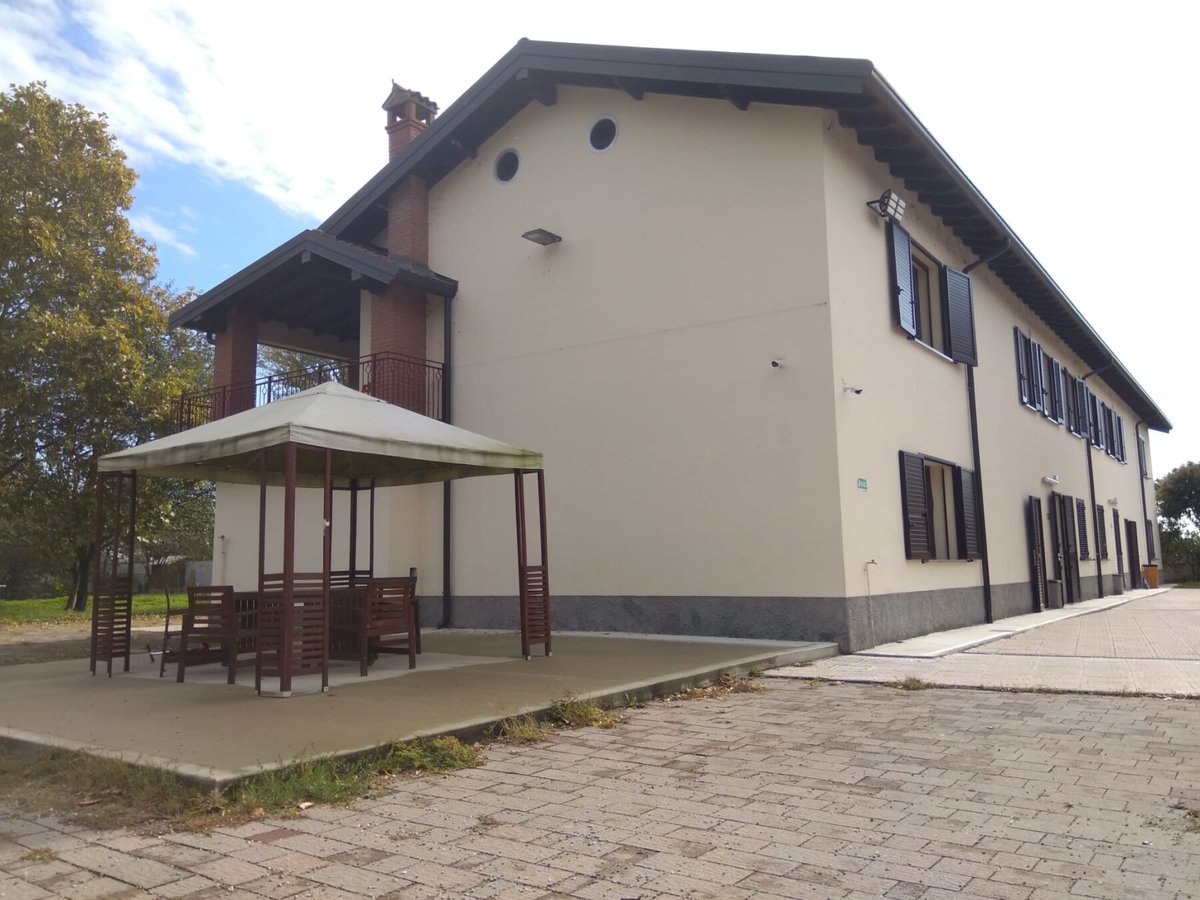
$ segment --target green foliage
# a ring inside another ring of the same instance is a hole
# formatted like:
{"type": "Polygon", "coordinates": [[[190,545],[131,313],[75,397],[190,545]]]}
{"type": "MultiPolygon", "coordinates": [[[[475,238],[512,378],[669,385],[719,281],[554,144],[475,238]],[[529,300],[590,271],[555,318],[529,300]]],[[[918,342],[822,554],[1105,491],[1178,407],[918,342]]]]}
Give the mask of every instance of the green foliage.
{"type": "Polygon", "coordinates": [[[496,738],[501,741],[512,743],[535,743],[546,739],[553,730],[550,725],[529,715],[506,718],[497,724],[495,730],[496,738]]]}
{"type": "Polygon", "coordinates": [[[552,704],[549,711],[550,720],[567,727],[581,727],[590,726],[602,728],[611,728],[620,722],[617,716],[598,706],[595,702],[573,699],[563,699],[552,704]]]}
{"type": "MultiPolygon", "coordinates": [[[[65,609],[66,596],[58,596],[53,598],[10,600],[0,600],[0,629],[29,625],[86,624],[91,622],[90,612],[65,609]]],[[[133,615],[138,616],[151,616],[162,617],[166,614],[167,601],[162,593],[134,594],[133,601],[133,615]]]]}
{"type": "Polygon", "coordinates": [[[23,571],[55,571],[78,582],[90,563],[90,526],[98,456],[164,434],[170,427],[173,398],[184,390],[200,386],[208,365],[208,349],[192,335],[166,329],[168,311],[188,299],[152,282],[156,266],[153,249],[133,232],[126,218],[136,177],[110,134],[104,117],[51,97],[39,82],[0,93],[0,273],[0,410],[0,564],[23,571]]]}
{"type": "Polygon", "coordinates": [[[1177,524],[1160,521],[1161,555],[1165,566],[1171,567],[1174,572],[1178,573],[1179,569],[1183,569],[1191,581],[1200,581],[1200,532],[1183,530],[1177,524]]]}
{"type": "Polygon", "coordinates": [[[1170,526],[1192,531],[1200,531],[1200,463],[1189,462],[1170,472],[1156,483],[1156,493],[1160,517],[1170,526]]]}

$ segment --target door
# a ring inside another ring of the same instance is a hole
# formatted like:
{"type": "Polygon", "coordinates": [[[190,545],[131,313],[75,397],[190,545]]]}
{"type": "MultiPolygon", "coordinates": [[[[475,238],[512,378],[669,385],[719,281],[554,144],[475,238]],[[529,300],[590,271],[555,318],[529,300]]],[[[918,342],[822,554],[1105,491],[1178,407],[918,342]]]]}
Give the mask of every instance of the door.
{"type": "Polygon", "coordinates": [[[1062,580],[1064,595],[1064,603],[1075,603],[1081,599],[1081,592],[1074,498],[1056,493],[1059,539],[1058,544],[1061,557],[1062,580]]]}
{"type": "Polygon", "coordinates": [[[1042,504],[1040,498],[1029,496],[1027,507],[1027,533],[1031,564],[1032,608],[1034,612],[1044,610],[1047,606],[1047,588],[1044,543],[1044,534],[1042,524],[1042,504]]]}
{"type": "Polygon", "coordinates": [[[1131,587],[1136,589],[1142,586],[1141,568],[1136,523],[1131,520],[1126,520],[1125,524],[1126,544],[1128,550],[1131,587]]]}

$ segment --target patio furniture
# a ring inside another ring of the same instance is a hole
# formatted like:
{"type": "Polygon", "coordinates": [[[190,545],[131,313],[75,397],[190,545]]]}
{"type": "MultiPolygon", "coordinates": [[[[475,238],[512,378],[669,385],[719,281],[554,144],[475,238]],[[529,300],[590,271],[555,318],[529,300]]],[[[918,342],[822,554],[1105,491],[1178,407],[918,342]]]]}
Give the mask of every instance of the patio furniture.
{"type": "Polygon", "coordinates": [[[410,669],[415,668],[419,631],[416,619],[415,591],[416,574],[407,577],[371,579],[366,589],[365,595],[359,604],[344,603],[336,621],[334,638],[343,649],[352,649],[360,664],[360,675],[365,677],[371,664],[380,653],[408,654],[410,669]]]}
{"type": "Polygon", "coordinates": [[[179,640],[177,682],[184,682],[186,666],[218,662],[227,666],[227,684],[236,683],[237,659],[238,623],[234,602],[234,592],[232,586],[193,586],[188,588],[188,607],[181,612],[183,621],[179,640]]]}
{"type": "Polygon", "coordinates": [[[172,662],[178,661],[180,649],[180,641],[183,631],[183,615],[190,609],[188,605],[173,604],[169,594],[167,600],[167,606],[160,652],[160,667],[159,678],[164,677],[166,664],[169,657],[172,662]],[[173,638],[176,642],[175,650],[169,649],[173,638]],[[178,620],[173,629],[172,625],[174,620],[178,620]]]}
{"type": "Polygon", "coordinates": [[[324,572],[312,573],[294,573],[289,577],[282,573],[263,575],[257,606],[257,639],[255,659],[255,688],[261,694],[263,677],[278,677],[280,681],[279,693],[290,696],[292,676],[321,673],[323,690],[328,686],[329,621],[324,572]]]}

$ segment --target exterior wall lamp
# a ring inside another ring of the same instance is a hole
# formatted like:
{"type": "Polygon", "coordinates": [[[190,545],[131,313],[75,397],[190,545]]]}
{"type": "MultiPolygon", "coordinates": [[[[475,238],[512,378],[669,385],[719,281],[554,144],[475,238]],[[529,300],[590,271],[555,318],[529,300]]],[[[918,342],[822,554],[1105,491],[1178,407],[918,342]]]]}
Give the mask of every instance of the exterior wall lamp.
{"type": "Polygon", "coordinates": [[[892,189],[886,189],[878,199],[867,202],[866,206],[871,209],[882,218],[891,219],[898,223],[902,220],[907,203],[892,189]]]}
{"type": "Polygon", "coordinates": [[[1047,475],[1042,478],[1043,482],[1049,485],[1056,485],[1060,484],[1060,478],[1056,475],[1047,475]]]}
{"type": "Polygon", "coordinates": [[[543,246],[548,246],[558,243],[562,241],[562,237],[544,228],[539,227],[528,231],[522,234],[522,238],[543,246]]]}

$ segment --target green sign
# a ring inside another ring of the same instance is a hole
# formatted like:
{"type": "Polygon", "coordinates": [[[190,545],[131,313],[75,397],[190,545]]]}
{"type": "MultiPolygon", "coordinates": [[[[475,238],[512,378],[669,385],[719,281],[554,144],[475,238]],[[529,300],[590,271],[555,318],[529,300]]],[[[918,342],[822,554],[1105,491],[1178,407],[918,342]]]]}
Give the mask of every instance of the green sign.
{"type": "Polygon", "coordinates": [[[868,484],[867,479],[863,478],[857,478],[857,489],[861,491],[868,491],[868,484]]]}

